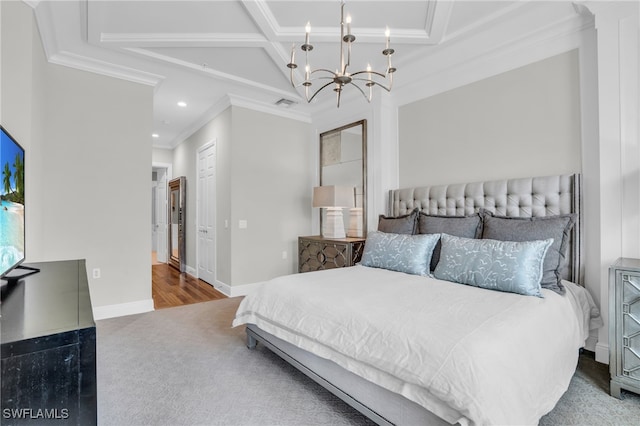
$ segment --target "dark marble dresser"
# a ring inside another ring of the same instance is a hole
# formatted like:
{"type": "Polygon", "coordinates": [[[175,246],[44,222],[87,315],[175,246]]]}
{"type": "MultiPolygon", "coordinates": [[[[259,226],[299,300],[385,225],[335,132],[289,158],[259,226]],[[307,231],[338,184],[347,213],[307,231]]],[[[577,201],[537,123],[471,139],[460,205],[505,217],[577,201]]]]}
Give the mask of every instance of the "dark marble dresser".
{"type": "Polygon", "coordinates": [[[1,364],[1,402],[0,425],[93,425],[97,424],[96,389],[96,333],[84,260],[67,261],[36,263],[28,265],[41,269],[38,273],[10,283],[2,280],[2,299],[0,303],[1,364]]]}

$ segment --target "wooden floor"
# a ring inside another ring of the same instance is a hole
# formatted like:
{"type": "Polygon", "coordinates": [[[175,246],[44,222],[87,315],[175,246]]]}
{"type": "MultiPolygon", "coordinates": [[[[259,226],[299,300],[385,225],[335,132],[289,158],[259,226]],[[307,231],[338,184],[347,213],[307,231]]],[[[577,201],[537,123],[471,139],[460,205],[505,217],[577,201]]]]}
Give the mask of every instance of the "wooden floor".
{"type": "Polygon", "coordinates": [[[185,273],[180,274],[178,270],[164,263],[154,263],[152,266],[152,295],[154,302],[154,308],[159,309],[226,298],[227,296],[217,290],[211,285],[201,280],[195,278],[185,273]]]}

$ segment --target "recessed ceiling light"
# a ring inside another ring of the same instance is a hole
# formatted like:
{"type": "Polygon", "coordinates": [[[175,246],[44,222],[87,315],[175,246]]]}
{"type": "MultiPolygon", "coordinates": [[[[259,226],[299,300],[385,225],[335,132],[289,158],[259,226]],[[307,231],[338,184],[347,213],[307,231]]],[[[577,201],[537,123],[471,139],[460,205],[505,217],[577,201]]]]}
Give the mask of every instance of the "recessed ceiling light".
{"type": "Polygon", "coordinates": [[[187,103],[183,101],[180,101],[176,104],[180,107],[186,107],[187,105],[187,103]]]}
{"type": "Polygon", "coordinates": [[[151,136],[154,138],[159,138],[159,135],[157,133],[153,133],[151,136]]]}

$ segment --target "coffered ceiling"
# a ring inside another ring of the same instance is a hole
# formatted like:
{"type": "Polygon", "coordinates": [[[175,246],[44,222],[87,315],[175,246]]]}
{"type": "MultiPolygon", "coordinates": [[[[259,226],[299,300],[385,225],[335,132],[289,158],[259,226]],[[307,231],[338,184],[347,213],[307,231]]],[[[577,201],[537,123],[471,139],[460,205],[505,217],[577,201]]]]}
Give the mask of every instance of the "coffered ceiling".
{"type": "MultiPolygon", "coordinates": [[[[315,46],[310,57],[311,66],[334,69],[339,66],[340,0],[309,0],[287,1],[258,0],[160,1],[84,0],[58,1],[28,0],[28,4],[34,9],[48,59],[52,62],[154,86],[154,132],[159,136],[149,140],[156,147],[172,148],[231,102],[269,110],[281,99],[293,101],[285,113],[305,119],[316,110],[335,107],[335,94],[328,88],[310,105],[290,83],[288,67],[292,46],[296,46],[298,63],[305,57],[298,47],[304,42],[305,26],[309,21],[311,27],[310,42],[315,46]],[[178,107],[178,101],[186,102],[187,107],[178,107]]],[[[373,69],[385,70],[384,44],[386,27],[390,29],[391,46],[395,49],[393,65],[399,69],[395,75],[394,90],[406,87],[425,74],[429,58],[442,57],[444,51],[455,51],[456,60],[450,55],[438,63],[459,61],[497,49],[528,35],[579,16],[579,8],[566,1],[450,1],[440,0],[377,1],[349,0],[344,9],[352,18],[351,29],[356,38],[353,48],[351,70],[364,70],[369,63],[373,69]]]]}

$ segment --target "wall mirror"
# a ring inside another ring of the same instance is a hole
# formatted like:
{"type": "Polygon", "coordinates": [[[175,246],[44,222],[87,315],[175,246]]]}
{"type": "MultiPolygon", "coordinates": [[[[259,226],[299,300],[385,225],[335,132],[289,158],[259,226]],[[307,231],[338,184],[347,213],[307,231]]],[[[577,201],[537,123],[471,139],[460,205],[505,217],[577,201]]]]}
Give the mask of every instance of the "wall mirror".
{"type": "Polygon", "coordinates": [[[169,208],[169,227],[168,232],[169,264],[176,268],[181,272],[185,272],[185,267],[186,257],[185,251],[186,247],[185,242],[185,220],[186,214],[185,210],[186,202],[186,177],[179,177],[169,181],[169,200],[168,204],[169,208]]]}
{"type": "MultiPolygon", "coordinates": [[[[367,131],[366,120],[361,120],[320,134],[319,144],[320,148],[320,171],[319,182],[321,186],[330,185],[353,187],[354,193],[354,208],[344,209],[343,214],[345,225],[346,237],[365,237],[367,228],[366,219],[367,155],[367,131]]],[[[320,209],[320,229],[325,219],[325,209],[320,209]]]]}

